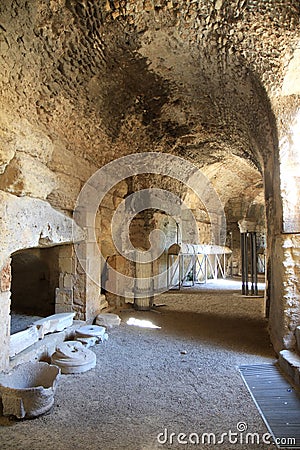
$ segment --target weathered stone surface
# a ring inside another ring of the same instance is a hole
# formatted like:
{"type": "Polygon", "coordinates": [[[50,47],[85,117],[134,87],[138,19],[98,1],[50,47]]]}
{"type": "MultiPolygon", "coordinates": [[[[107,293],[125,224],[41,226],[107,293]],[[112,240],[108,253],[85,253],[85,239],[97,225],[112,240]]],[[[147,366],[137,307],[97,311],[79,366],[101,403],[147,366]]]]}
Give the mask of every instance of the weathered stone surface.
{"type": "Polygon", "coordinates": [[[64,313],[56,314],[52,315],[40,320],[33,322],[33,326],[37,328],[39,336],[39,339],[43,339],[46,334],[64,330],[66,328],[72,326],[75,313],[71,312],[72,313],[64,313]]]}
{"type": "Polygon", "coordinates": [[[72,307],[73,301],[73,291],[72,289],[68,289],[56,288],[55,300],[56,302],[56,307],[59,305],[71,305],[72,307]]]}
{"type": "MultiPolygon", "coordinates": [[[[290,143],[299,107],[299,0],[206,1],[130,0],[49,2],[34,0],[30,2],[2,2],[0,6],[0,89],[2,93],[0,120],[0,186],[17,194],[44,197],[55,208],[71,214],[81,187],[93,171],[114,159],[130,153],[155,151],[175,154],[194,162],[211,182],[225,208],[227,224],[233,237],[235,269],[239,266],[237,220],[255,215],[264,233],[264,200],[265,196],[268,234],[268,271],[271,306],[270,327],[276,350],[295,345],[294,330],[299,320],[297,253],[282,248],[286,237],[280,236],[282,230],[293,233],[300,222],[295,214],[299,181],[296,160],[291,165],[285,162],[297,149],[296,139],[286,152],[286,143],[290,143]]],[[[53,245],[72,241],[64,226],[56,233],[61,217],[41,203],[12,203],[6,214],[6,199],[1,194],[5,207],[0,210],[5,232],[0,234],[4,249],[0,256],[0,268],[11,253],[27,246],[53,245]]],[[[110,193],[100,210],[103,230],[97,225],[97,241],[102,246],[105,258],[119,258],[110,235],[110,222],[114,209],[125,197],[143,185],[147,188],[154,185],[153,178],[140,180],[133,175],[120,189],[110,193]]],[[[76,265],[78,279],[74,280],[74,308],[80,317],[92,320],[101,309],[99,286],[87,283],[76,265]]],[[[152,211],[152,215],[142,214],[132,225],[132,236],[144,246],[155,224],[162,228],[165,218],[152,211]]],[[[211,221],[202,207],[188,194],[187,201],[197,217],[202,244],[210,238],[211,221]]],[[[172,179],[167,184],[183,198],[186,194],[172,179]]],[[[72,273],[74,259],[64,261],[62,272],[72,273]]],[[[170,224],[166,227],[168,240],[176,240],[176,231],[170,224]]],[[[117,266],[129,275],[132,267],[119,260],[117,266]]],[[[158,186],[168,186],[156,178],[158,186]]],[[[73,308],[63,303],[58,308],[73,308]]],[[[115,284],[113,277],[107,283],[115,284]]]]}
{"type": "Polygon", "coordinates": [[[73,326],[66,328],[62,331],[48,334],[44,336],[44,339],[39,339],[37,342],[20,353],[13,358],[10,359],[8,368],[5,370],[11,369],[21,364],[23,364],[29,361],[50,361],[51,355],[55,352],[56,346],[67,340],[72,340],[74,336],[75,329],[82,325],[86,324],[84,322],[74,320],[73,326]]]}
{"type": "Polygon", "coordinates": [[[300,327],[299,325],[296,329],[296,337],[297,347],[299,355],[300,355],[300,327]]]}
{"type": "Polygon", "coordinates": [[[88,348],[94,346],[97,342],[97,338],[95,337],[83,337],[77,336],[76,335],[75,340],[80,342],[85,346],[83,347],[88,348]]]}
{"type": "Polygon", "coordinates": [[[50,410],[54,402],[54,397],[60,373],[60,369],[56,366],[48,364],[44,362],[31,362],[15,367],[9,374],[0,375],[0,393],[3,406],[3,413],[6,417],[12,415],[20,419],[27,418],[33,418],[45,413],[50,410]]]}
{"type": "Polygon", "coordinates": [[[106,301],[106,296],[102,294],[100,297],[100,309],[101,311],[105,309],[106,307],[107,309],[109,305],[107,299],[106,301]]]}
{"type": "Polygon", "coordinates": [[[70,211],[74,209],[79,192],[80,192],[81,184],[80,180],[78,178],[67,175],[61,173],[57,173],[56,178],[56,187],[51,194],[48,195],[48,199],[53,206],[62,209],[70,211]]]}
{"type": "MultiPolygon", "coordinates": [[[[75,305],[69,304],[57,303],[55,306],[55,312],[58,314],[67,313],[71,313],[76,310],[74,306],[75,305]]],[[[78,314],[76,314],[76,317],[79,318],[78,314]]]]}
{"type": "MultiPolygon", "coordinates": [[[[54,145],[50,137],[39,128],[38,124],[34,125],[24,118],[25,117],[18,119],[17,115],[11,120],[10,116],[5,113],[4,109],[1,109],[0,116],[0,122],[3,128],[3,133],[1,133],[1,138],[3,139],[3,143],[8,141],[10,143],[10,147],[13,152],[13,156],[17,152],[30,155],[46,165],[51,159],[54,145]],[[6,137],[6,139],[2,138],[6,137]]],[[[0,156],[7,146],[1,149],[0,156]]],[[[13,158],[9,158],[10,161],[13,158]]]]}
{"type": "Polygon", "coordinates": [[[3,267],[1,271],[0,272],[0,292],[6,292],[10,291],[11,281],[11,259],[9,259],[7,263],[3,267]]]}
{"type": "Polygon", "coordinates": [[[0,321],[1,319],[0,334],[1,347],[0,358],[0,371],[8,369],[9,361],[10,335],[10,291],[0,292],[0,321]]]}
{"type": "Polygon", "coordinates": [[[255,221],[244,218],[238,222],[238,225],[241,233],[254,232],[256,231],[256,223],[255,221]]]}
{"type": "Polygon", "coordinates": [[[92,325],[88,325],[79,328],[75,330],[75,334],[76,338],[79,337],[84,337],[82,338],[91,337],[95,337],[97,340],[97,342],[101,342],[105,340],[106,340],[106,329],[104,326],[92,325]]]}
{"type": "Polygon", "coordinates": [[[119,326],[121,322],[121,319],[117,314],[109,313],[98,314],[95,321],[96,325],[102,326],[109,329],[115,327],[119,326]]]}
{"type": "Polygon", "coordinates": [[[300,385],[300,356],[294,352],[289,350],[283,350],[279,352],[279,363],[282,368],[289,376],[295,385],[299,387],[300,385]]]}
{"type": "Polygon", "coordinates": [[[288,65],[284,78],[282,86],[282,95],[300,95],[300,49],[296,48],[288,65]]]}
{"type": "Polygon", "coordinates": [[[28,197],[17,197],[7,193],[0,191],[0,222],[1,226],[0,231],[1,250],[0,259],[0,267],[2,267],[6,259],[14,252],[23,248],[52,246],[58,244],[69,243],[78,240],[84,239],[84,233],[72,220],[63,214],[53,209],[47,202],[37,199],[32,199],[28,197]]]}
{"type": "MultiPolygon", "coordinates": [[[[94,160],[98,167],[110,159],[110,150],[116,156],[142,148],[149,149],[160,146],[190,155],[194,159],[207,159],[212,152],[221,160],[220,147],[225,147],[224,140],[239,144],[230,146],[234,152],[246,147],[245,155],[253,151],[236,129],[237,118],[253,112],[253,120],[239,121],[244,133],[250,127],[253,144],[257,137],[252,135],[256,124],[263,130],[255,114],[261,109],[254,97],[259,93],[256,85],[248,76],[248,69],[262,75],[269,90],[269,83],[274,80],[274,65],[279,72],[281,60],[288,56],[278,51],[278,47],[286,48],[294,30],[295,10],[290,6],[259,2],[255,10],[246,4],[240,5],[236,2],[224,5],[218,9],[204,1],[199,3],[162,1],[156,4],[141,2],[142,7],[127,0],[122,7],[114,1],[107,10],[106,2],[88,5],[80,2],[76,9],[73,4],[52,6],[40,2],[40,8],[21,8],[16,16],[13,8],[2,7],[2,20],[5,31],[3,41],[12,57],[7,59],[7,52],[3,53],[3,83],[9,77],[14,95],[14,106],[9,90],[6,94],[8,110],[22,106],[23,122],[15,115],[11,127],[19,142],[22,127],[26,130],[23,141],[29,142],[28,137],[36,136],[39,122],[44,130],[55,130],[50,139],[40,131],[42,137],[34,142],[49,142],[47,149],[52,148],[51,170],[82,178],[87,177],[89,161],[94,160]],[[284,30],[292,24],[291,35],[278,32],[278,24],[271,21],[274,11],[277,18],[282,14],[287,20],[279,23],[284,30]],[[95,30],[106,29],[102,34],[89,39],[91,23],[95,30]],[[14,60],[22,58],[23,65],[18,72],[13,65],[14,60]],[[13,39],[17,30],[23,30],[22,40],[13,39]],[[18,88],[19,76],[23,78],[22,89],[18,88]],[[190,134],[197,137],[196,142],[190,142],[190,134]],[[226,101],[236,107],[227,109],[226,101]],[[116,144],[110,142],[110,138],[117,139],[116,144]],[[254,39],[257,34],[265,39],[254,39]],[[247,108],[247,102],[251,102],[252,108],[247,108]],[[234,89],[230,81],[233,77],[234,89]]],[[[30,146],[16,146],[27,152],[30,146]]],[[[52,199],[56,199],[57,190],[52,199]]]]}
{"type": "MultiPolygon", "coordinates": [[[[5,148],[1,148],[0,157],[0,174],[2,174],[5,170],[7,166],[11,160],[13,158],[15,153],[13,149],[3,147],[5,148]]],[[[1,145],[1,141],[5,139],[2,138],[0,141],[0,145],[1,145]]],[[[6,143],[2,143],[2,146],[6,145],[4,144],[6,143]]]]}
{"type": "Polygon", "coordinates": [[[54,144],[52,156],[50,163],[48,165],[51,170],[56,173],[60,173],[66,175],[65,179],[69,179],[76,178],[84,182],[99,168],[87,160],[82,158],[80,161],[74,158],[74,154],[71,149],[67,149],[63,142],[55,142],[54,144]]]}
{"type": "Polygon", "coordinates": [[[51,358],[52,363],[58,365],[60,368],[62,373],[66,374],[75,373],[80,373],[85,372],[95,367],[96,363],[96,355],[90,350],[84,346],[81,342],[77,341],[67,341],[57,346],[56,351],[51,358]]]}
{"type": "Polygon", "coordinates": [[[56,179],[55,174],[51,171],[42,163],[37,159],[27,154],[18,152],[14,158],[9,163],[0,179],[0,189],[1,189],[19,196],[24,196],[28,195],[34,197],[45,199],[54,189],[56,186],[56,179]]]}
{"type": "Polygon", "coordinates": [[[275,273],[270,284],[271,292],[271,305],[270,314],[271,324],[270,329],[272,340],[276,350],[285,349],[293,350],[296,346],[296,329],[300,322],[300,303],[299,276],[300,240],[299,236],[289,235],[277,235],[275,245],[272,255],[275,273]]]}
{"type": "Polygon", "coordinates": [[[40,336],[37,326],[32,326],[27,329],[16,333],[10,336],[10,340],[9,357],[13,357],[25,349],[29,347],[39,340],[40,336]]]}
{"type": "Polygon", "coordinates": [[[13,132],[10,129],[1,110],[0,115],[0,176],[4,172],[6,168],[9,163],[13,158],[16,152],[13,132]]]}

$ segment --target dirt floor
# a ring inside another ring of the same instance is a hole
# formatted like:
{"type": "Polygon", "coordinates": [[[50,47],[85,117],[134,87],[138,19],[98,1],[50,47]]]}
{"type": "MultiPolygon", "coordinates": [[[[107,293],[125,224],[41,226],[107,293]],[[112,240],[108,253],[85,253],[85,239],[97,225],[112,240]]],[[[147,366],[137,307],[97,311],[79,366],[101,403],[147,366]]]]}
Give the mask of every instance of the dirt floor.
{"type": "Polygon", "coordinates": [[[11,315],[11,324],[10,333],[11,335],[24,330],[28,328],[34,322],[43,318],[44,317],[25,314],[24,314],[12,312],[11,315]]]}
{"type": "Polygon", "coordinates": [[[0,448],[14,450],[113,450],[117,449],[140,450],[189,448],[209,449],[272,449],[274,445],[258,444],[232,444],[224,437],[224,443],[215,444],[201,443],[204,433],[214,433],[219,442],[223,433],[238,433],[238,440],[243,439],[243,434],[237,430],[247,426],[248,432],[256,432],[262,436],[267,430],[238,372],[239,364],[269,363],[276,360],[269,341],[263,314],[264,298],[247,298],[240,296],[237,285],[224,286],[224,291],[216,290],[217,286],[209,285],[165,294],[155,301],[166,305],[158,308],[156,312],[137,312],[129,309],[121,311],[122,322],[120,326],[110,331],[108,342],[92,347],[97,356],[97,367],[82,375],[61,375],[55,398],[55,404],[50,413],[33,420],[17,421],[0,416],[0,448]],[[159,328],[143,328],[125,323],[131,318],[150,321],[159,328]],[[191,444],[178,443],[178,433],[183,433],[188,437],[180,436],[179,440],[191,439],[191,444]]]}

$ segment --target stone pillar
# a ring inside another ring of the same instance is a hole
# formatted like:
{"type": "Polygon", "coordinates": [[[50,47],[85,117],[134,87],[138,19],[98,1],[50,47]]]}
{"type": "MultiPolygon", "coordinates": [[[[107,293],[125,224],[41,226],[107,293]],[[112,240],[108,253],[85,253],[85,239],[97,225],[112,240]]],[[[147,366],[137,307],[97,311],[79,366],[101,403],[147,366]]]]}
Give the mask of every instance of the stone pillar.
{"type": "Polygon", "coordinates": [[[133,299],[134,281],[134,262],[128,259],[121,255],[112,255],[107,259],[106,276],[106,280],[103,286],[105,290],[106,294],[106,298],[111,306],[124,306],[125,302],[133,303],[129,299],[133,299]],[[124,278],[118,277],[122,275],[126,276],[124,278]]]}
{"type": "Polygon", "coordinates": [[[59,286],[56,290],[55,313],[71,312],[74,311],[73,298],[73,292],[76,274],[76,261],[74,249],[73,245],[65,245],[67,246],[62,246],[59,250],[58,264],[60,273],[59,278],[59,286]]]}
{"type": "Polygon", "coordinates": [[[100,286],[95,281],[100,279],[100,267],[98,257],[95,264],[94,255],[98,249],[84,244],[86,252],[84,259],[79,261],[76,254],[74,245],[70,245],[62,246],[59,250],[58,264],[60,273],[59,278],[59,286],[56,290],[56,298],[55,313],[70,312],[76,312],[75,318],[82,320],[92,321],[102,308],[106,306],[105,297],[100,295],[100,286]],[[92,275],[92,278],[88,275],[92,275]]]}
{"type": "Polygon", "coordinates": [[[6,262],[0,272],[0,334],[1,349],[0,354],[0,371],[8,370],[9,362],[10,333],[10,302],[11,274],[11,259],[6,261],[6,262]]]}
{"type": "Polygon", "coordinates": [[[86,236],[85,240],[75,245],[76,255],[76,278],[74,281],[74,308],[77,313],[76,318],[89,322],[93,321],[97,314],[99,314],[105,303],[105,297],[101,295],[101,262],[98,244],[96,238],[100,233],[100,220],[98,216],[93,213],[93,208],[89,208],[89,203],[87,207],[78,208],[76,212],[76,219],[80,226],[84,229],[86,236]]]}
{"type": "Polygon", "coordinates": [[[136,255],[135,267],[136,269],[135,286],[134,291],[135,295],[134,302],[134,307],[138,310],[150,310],[152,306],[153,302],[153,280],[152,276],[153,272],[152,265],[152,261],[146,263],[141,261],[141,254],[137,250],[136,255]]]}

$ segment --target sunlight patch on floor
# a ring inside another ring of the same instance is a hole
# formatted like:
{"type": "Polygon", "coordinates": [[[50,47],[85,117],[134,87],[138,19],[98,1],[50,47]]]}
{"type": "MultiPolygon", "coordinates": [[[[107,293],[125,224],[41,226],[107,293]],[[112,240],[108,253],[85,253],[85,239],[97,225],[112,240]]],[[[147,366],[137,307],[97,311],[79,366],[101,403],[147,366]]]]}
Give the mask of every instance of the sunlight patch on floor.
{"type": "Polygon", "coordinates": [[[134,318],[129,318],[126,323],[129,325],[144,328],[158,329],[162,328],[152,323],[151,321],[147,320],[142,320],[134,318]]]}

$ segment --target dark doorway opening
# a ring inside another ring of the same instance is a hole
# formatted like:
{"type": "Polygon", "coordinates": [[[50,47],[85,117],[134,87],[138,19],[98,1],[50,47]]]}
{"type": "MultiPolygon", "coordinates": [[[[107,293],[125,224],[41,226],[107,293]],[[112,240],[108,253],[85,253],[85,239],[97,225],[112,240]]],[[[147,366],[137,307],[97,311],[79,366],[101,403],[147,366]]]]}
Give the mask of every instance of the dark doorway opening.
{"type": "Polygon", "coordinates": [[[35,320],[40,317],[45,317],[55,313],[55,290],[59,285],[58,254],[57,248],[54,247],[49,249],[29,249],[18,252],[12,256],[12,272],[11,295],[11,334],[25,329],[35,320]]]}

